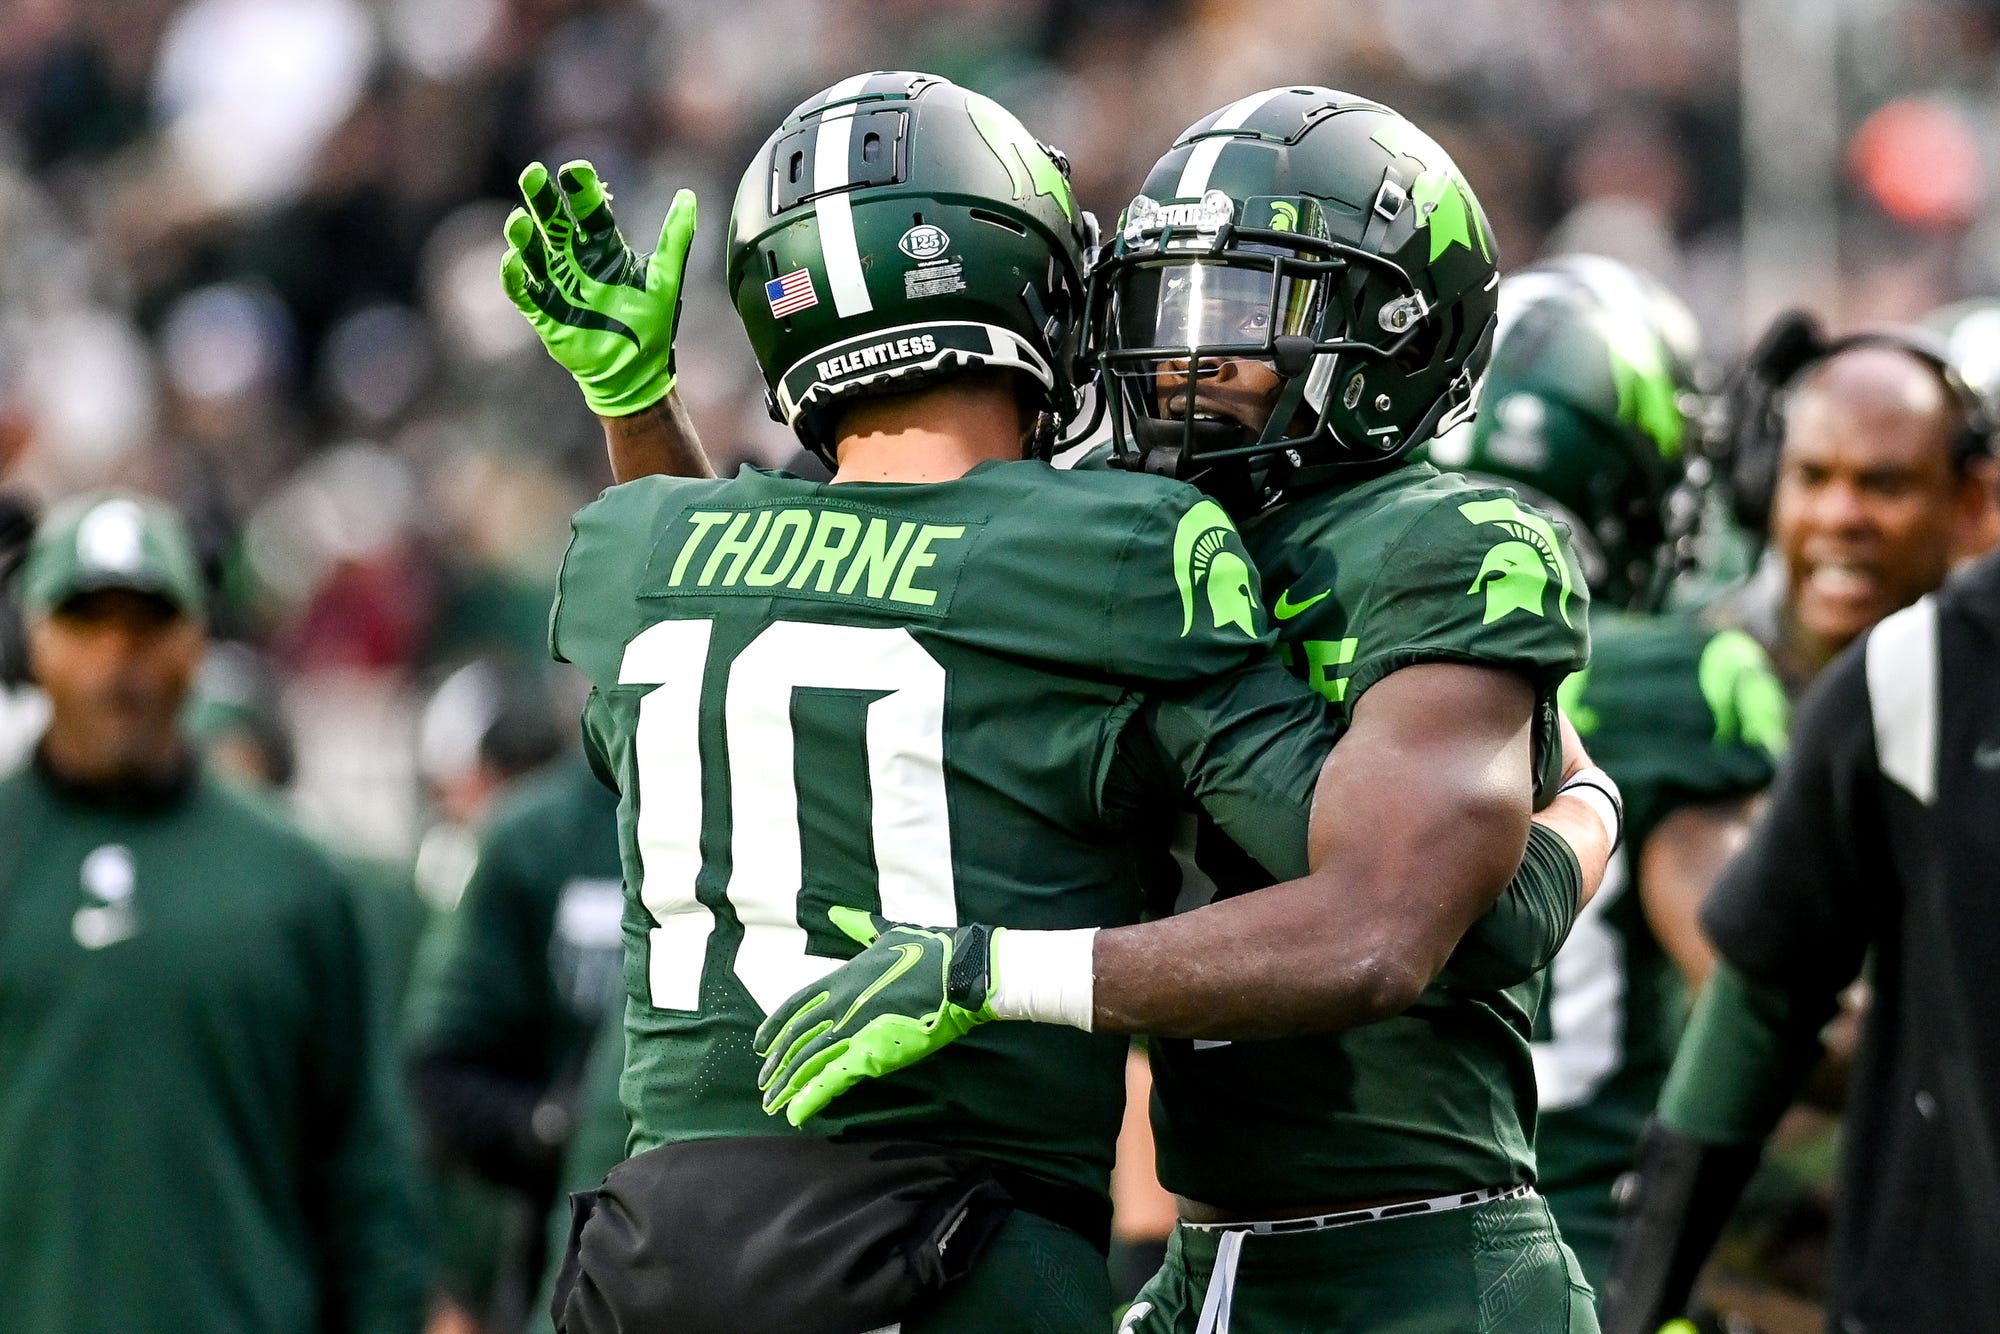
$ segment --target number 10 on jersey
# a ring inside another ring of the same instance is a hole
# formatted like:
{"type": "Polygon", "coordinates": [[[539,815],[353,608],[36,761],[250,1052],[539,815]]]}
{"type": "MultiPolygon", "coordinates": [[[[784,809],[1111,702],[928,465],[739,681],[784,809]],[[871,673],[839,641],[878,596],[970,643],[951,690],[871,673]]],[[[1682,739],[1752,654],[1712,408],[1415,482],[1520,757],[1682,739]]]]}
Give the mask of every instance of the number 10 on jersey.
{"type": "MultiPolygon", "coordinates": [[[[712,620],[671,620],[652,625],[628,643],[621,663],[620,684],[652,686],[639,703],[634,749],[637,784],[636,841],[642,868],[641,901],[655,924],[649,932],[649,992],[654,1007],[697,1011],[716,911],[697,897],[704,809],[700,715],[714,676],[720,688],[728,787],[729,871],[724,897],[743,930],[732,971],[764,1013],[834,968],[839,960],[811,955],[799,917],[803,880],[799,787],[814,777],[796,773],[791,701],[800,688],[884,692],[868,706],[863,744],[872,799],[872,833],[879,904],[870,902],[867,884],[838,887],[842,901],[898,921],[940,926],[957,924],[943,755],[946,671],[906,629],[782,621],[770,623],[728,664],[709,669],[712,620]]],[[[854,818],[861,818],[860,794],[853,794],[854,818]]]]}

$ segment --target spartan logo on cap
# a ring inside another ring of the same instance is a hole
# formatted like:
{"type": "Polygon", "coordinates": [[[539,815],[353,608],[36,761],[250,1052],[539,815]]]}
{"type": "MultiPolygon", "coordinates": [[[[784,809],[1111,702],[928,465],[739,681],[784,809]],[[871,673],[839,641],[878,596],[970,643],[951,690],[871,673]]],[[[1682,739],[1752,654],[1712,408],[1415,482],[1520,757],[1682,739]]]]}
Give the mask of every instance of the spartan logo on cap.
{"type": "Polygon", "coordinates": [[[1254,617],[1256,604],[1251,592],[1250,568],[1246,560],[1228,545],[1236,530],[1224,511],[1213,500],[1204,500],[1191,507],[1178,524],[1175,540],[1175,572],[1184,612],[1182,638],[1193,630],[1197,590],[1203,591],[1212,625],[1218,629],[1226,625],[1237,625],[1247,637],[1255,638],[1254,617]]]}
{"type": "Polygon", "coordinates": [[[78,525],[76,537],[77,555],[84,564],[97,569],[127,573],[139,570],[144,560],[143,536],[145,515],[139,503],[127,498],[113,498],[93,507],[78,525]]]}
{"type": "Polygon", "coordinates": [[[1552,579],[1559,587],[1558,609],[1565,624],[1571,623],[1568,607],[1574,583],[1554,528],[1540,516],[1522,509],[1511,497],[1500,497],[1484,501],[1468,502],[1458,507],[1462,515],[1473,524],[1496,524],[1511,536],[1489,548],[1467,594],[1484,592],[1486,600],[1482,624],[1490,624],[1514,612],[1523,610],[1537,617],[1545,616],[1546,590],[1552,579]]]}

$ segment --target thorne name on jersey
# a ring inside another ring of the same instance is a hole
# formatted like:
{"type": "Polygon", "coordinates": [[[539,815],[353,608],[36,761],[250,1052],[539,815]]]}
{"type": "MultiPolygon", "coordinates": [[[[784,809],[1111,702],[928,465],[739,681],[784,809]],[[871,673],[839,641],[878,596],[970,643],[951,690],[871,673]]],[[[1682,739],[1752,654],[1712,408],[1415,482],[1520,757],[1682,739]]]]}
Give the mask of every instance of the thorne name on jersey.
{"type": "Polygon", "coordinates": [[[962,552],[940,552],[941,544],[962,545],[969,527],[886,518],[857,505],[845,508],[783,508],[705,509],[687,512],[669,537],[680,549],[666,581],[666,590],[767,589],[779,587],[801,595],[893,602],[914,607],[935,607],[940,589],[918,580],[944,556],[947,571],[955,571],[962,552]]]}

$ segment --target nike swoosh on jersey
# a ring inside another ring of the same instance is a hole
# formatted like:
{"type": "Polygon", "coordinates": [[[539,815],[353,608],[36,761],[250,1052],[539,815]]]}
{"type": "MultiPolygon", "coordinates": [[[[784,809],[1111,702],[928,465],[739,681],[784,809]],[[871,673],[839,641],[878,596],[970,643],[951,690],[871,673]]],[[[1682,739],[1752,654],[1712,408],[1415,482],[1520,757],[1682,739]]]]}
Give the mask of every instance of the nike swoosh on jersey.
{"type": "Polygon", "coordinates": [[[1326,590],[1302,602],[1294,603],[1290,601],[1291,590],[1287,589],[1280,594],[1273,608],[1273,614],[1277,620],[1289,620],[1330,596],[1331,589],[1326,590]]]}

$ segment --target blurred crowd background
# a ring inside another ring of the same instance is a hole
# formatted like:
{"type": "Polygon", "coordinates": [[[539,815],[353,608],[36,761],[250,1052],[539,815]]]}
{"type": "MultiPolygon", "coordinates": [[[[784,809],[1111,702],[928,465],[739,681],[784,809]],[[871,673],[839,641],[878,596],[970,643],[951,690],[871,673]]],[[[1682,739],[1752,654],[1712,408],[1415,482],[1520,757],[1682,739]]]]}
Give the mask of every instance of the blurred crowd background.
{"type": "MultiPolygon", "coordinates": [[[[608,480],[596,424],[501,293],[495,274],[515,175],[526,161],[590,157],[616,187],[628,229],[647,240],[674,187],[694,186],[704,207],[679,347],[683,394],[717,462],[785,463],[797,449],[766,417],[752,359],[719,285],[721,235],[737,175],[764,134],[803,96],[859,68],[930,68],[994,95],[1072,157],[1085,206],[1111,218],[1179,128],[1244,91],[1284,81],[1326,82],[1384,100],[1433,130],[1469,173],[1512,267],[1553,251],[1593,250],[1635,261],[1687,296],[1725,359],[1779,304],[1807,302],[1839,324],[1912,317],[1957,296],[2000,289],[2000,232],[1990,184],[2000,172],[2000,7],[1989,0],[1482,0],[246,0],[12,0],[0,10],[0,465],[10,490],[35,504],[96,484],[124,483],[173,498],[191,517],[225,595],[219,629],[263,653],[209,684],[279,711],[296,745],[287,765],[307,820],[349,850],[392,860],[414,856],[427,828],[477,811],[478,737],[521,690],[550,689],[557,718],[574,703],[541,664],[544,615],[570,512],[608,480]],[[426,708],[454,670],[481,664],[426,708]]],[[[444,847],[428,857],[447,900],[456,858],[444,847]]]]}

